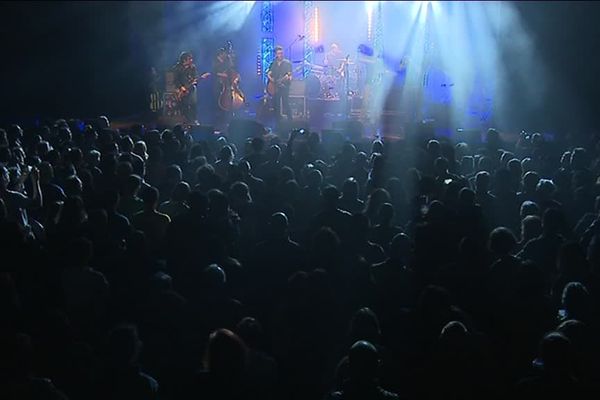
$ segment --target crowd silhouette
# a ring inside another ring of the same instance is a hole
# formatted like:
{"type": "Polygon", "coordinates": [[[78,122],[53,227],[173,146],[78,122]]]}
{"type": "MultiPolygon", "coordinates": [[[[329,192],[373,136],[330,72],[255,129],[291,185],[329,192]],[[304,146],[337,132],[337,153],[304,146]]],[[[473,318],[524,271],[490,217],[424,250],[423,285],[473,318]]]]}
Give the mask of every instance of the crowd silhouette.
{"type": "Polygon", "coordinates": [[[506,141],[491,128],[482,142],[458,143],[448,138],[435,139],[426,125],[418,127],[408,140],[322,141],[318,133],[257,137],[237,142],[225,137],[197,142],[183,125],[160,131],[138,125],[116,130],[105,116],[90,121],[60,120],[31,127],[9,126],[0,131],[0,229],[2,252],[0,279],[0,399],[213,399],[226,400],[281,399],[562,399],[597,398],[600,394],[600,372],[598,344],[600,282],[600,136],[567,137],[551,142],[539,134],[522,134],[516,142],[506,141]]]}

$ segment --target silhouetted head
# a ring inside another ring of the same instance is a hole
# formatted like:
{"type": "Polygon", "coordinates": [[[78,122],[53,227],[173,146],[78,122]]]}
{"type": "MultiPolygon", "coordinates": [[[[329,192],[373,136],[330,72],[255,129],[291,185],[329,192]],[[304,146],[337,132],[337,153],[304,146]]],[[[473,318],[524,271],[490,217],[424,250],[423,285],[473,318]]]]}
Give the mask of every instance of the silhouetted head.
{"type": "Polygon", "coordinates": [[[489,191],[490,183],[490,174],[485,171],[481,171],[476,174],[475,179],[475,183],[476,191],[479,193],[486,193],[489,191]]]}
{"type": "Polygon", "coordinates": [[[435,171],[437,175],[442,175],[448,172],[449,163],[447,159],[443,157],[439,157],[435,159],[434,165],[435,171]]]}
{"type": "Polygon", "coordinates": [[[289,224],[288,219],[285,213],[281,212],[277,212],[270,217],[269,224],[271,231],[275,237],[287,237],[289,224]]]}
{"type": "Polygon", "coordinates": [[[359,191],[359,187],[358,183],[355,178],[351,177],[348,177],[344,182],[342,189],[343,196],[348,199],[355,199],[358,197],[359,191]]]}
{"type": "Polygon", "coordinates": [[[502,227],[498,227],[493,230],[490,234],[489,243],[489,249],[497,255],[502,256],[509,255],[514,249],[517,243],[517,241],[514,235],[508,228],[502,227]]]}
{"type": "Polygon", "coordinates": [[[513,158],[509,160],[507,164],[507,168],[511,174],[512,179],[521,179],[523,172],[522,166],[520,160],[516,158],[513,158]]]}
{"type": "Polygon", "coordinates": [[[174,185],[182,181],[182,176],[183,176],[181,168],[178,165],[174,164],[169,166],[168,166],[165,171],[165,178],[167,182],[174,185]]]}
{"type": "Polygon", "coordinates": [[[121,368],[126,368],[135,365],[141,351],[142,343],[138,335],[137,328],[133,325],[124,325],[115,328],[109,333],[108,340],[108,357],[114,367],[121,368]]]}
{"type": "Polygon", "coordinates": [[[536,215],[529,215],[524,218],[521,223],[521,233],[522,239],[526,244],[526,242],[539,236],[542,234],[542,222],[540,218],[536,215]]]}
{"type": "Polygon", "coordinates": [[[329,185],[323,189],[322,193],[322,197],[324,205],[327,208],[336,208],[337,206],[340,195],[339,192],[336,187],[332,185],[329,185]]]}
{"type": "Polygon", "coordinates": [[[382,141],[377,139],[378,140],[374,140],[371,147],[371,153],[374,154],[374,153],[383,154],[384,152],[384,145],[382,141]]]}
{"type": "Polygon", "coordinates": [[[440,156],[441,152],[441,146],[438,140],[432,139],[427,144],[427,151],[431,157],[435,159],[436,158],[440,156]]]}
{"type": "Polygon", "coordinates": [[[488,172],[492,171],[492,161],[489,157],[483,156],[478,159],[477,166],[477,170],[479,171],[483,171],[488,172]]]}
{"type": "Polygon", "coordinates": [[[159,192],[157,188],[153,187],[148,187],[141,193],[141,198],[144,203],[144,208],[147,210],[154,210],[157,208],[159,199],[159,192]]]}
{"type": "Polygon", "coordinates": [[[306,179],[307,183],[307,186],[311,188],[318,188],[322,185],[323,179],[322,172],[317,169],[312,169],[308,174],[306,179]]]}
{"type": "Polygon", "coordinates": [[[222,161],[226,162],[230,162],[233,160],[234,154],[232,149],[231,146],[227,145],[223,147],[222,147],[219,153],[219,159],[222,161]]]}
{"type": "Polygon", "coordinates": [[[469,332],[465,325],[461,322],[457,321],[449,321],[442,329],[439,338],[439,343],[446,349],[451,351],[462,352],[469,339],[469,332]]]}
{"type": "Polygon", "coordinates": [[[236,203],[239,204],[241,203],[246,204],[252,202],[252,198],[250,195],[250,190],[247,184],[243,182],[239,181],[233,183],[230,189],[230,197],[232,204],[236,203]]]}
{"type": "Polygon", "coordinates": [[[264,333],[263,328],[259,321],[254,318],[250,317],[245,317],[237,324],[236,328],[236,332],[245,343],[248,347],[253,348],[261,347],[262,343],[264,339],[264,333]]]}
{"type": "Polygon", "coordinates": [[[181,202],[186,202],[190,194],[191,190],[190,185],[186,182],[179,182],[174,188],[171,195],[171,199],[174,201],[181,202]]]}
{"type": "Polygon", "coordinates": [[[355,342],[361,340],[367,341],[371,343],[378,343],[380,340],[381,332],[378,318],[374,312],[369,308],[365,307],[358,310],[354,315],[351,321],[350,332],[351,341],[355,342]]]}
{"type": "Polygon", "coordinates": [[[395,235],[391,242],[390,247],[390,258],[394,260],[407,260],[409,256],[412,249],[412,244],[410,239],[405,233],[400,233],[395,235]]]}
{"type": "Polygon", "coordinates": [[[569,373],[571,369],[571,343],[564,335],[558,332],[553,332],[544,336],[540,344],[540,348],[539,352],[544,372],[551,375],[565,375],[569,373]]]}
{"type": "Polygon", "coordinates": [[[268,150],[266,154],[266,160],[270,162],[274,162],[278,161],[281,154],[281,150],[279,146],[277,145],[272,145],[268,150]]]}
{"type": "Polygon", "coordinates": [[[578,170],[587,168],[588,164],[588,158],[586,150],[583,148],[577,148],[572,151],[571,155],[570,164],[572,170],[578,170]]]}
{"type": "Polygon", "coordinates": [[[134,143],[130,136],[126,135],[119,140],[119,146],[121,151],[127,153],[132,151],[133,149],[134,143]]]}
{"type": "Polygon", "coordinates": [[[368,196],[366,204],[366,213],[371,217],[375,215],[378,211],[380,206],[385,203],[389,203],[391,201],[391,197],[388,191],[382,188],[379,188],[375,190],[368,196]]]}
{"type": "Polygon", "coordinates": [[[468,175],[472,173],[475,169],[475,159],[471,156],[463,156],[460,161],[460,169],[463,174],[468,175]]]}
{"type": "Polygon", "coordinates": [[[379,366],[379,355],[375,346],[369,342],[360,340],[353,345],[352,346],[349,353],[349,373],[351,381],[361,384],[368,384],[373,382],[377,378],[379,366]]]}
{"type": "Polygon", "coordinates": [[[590,294],[585,286],[579,282],[569,282],[565,287],[562,294],[562,305],[566,312],[568,318],[584,321],[588,321],[592,307],[590,294]]]}
{"type": "Polygon", "coordinates": [[[137,196],[138,193],[141,186],[142,180],[138,175],[130,175],[126,180],[124,185],[123,188],[123,195],[126,197],[132,197],[137,196]]]}
{"type": "Polygon", "coordinates": [[[574,350],[581,354],[585,354],[589,352],[590,348],[590,341],[592,337],[589,327],[583,322],[572,319],[568,319],[559,324],[556,331],[562,334],[569,339],[574,350]]]}
{"type": "Polygon", "coordinates": [[[207,288],[214,290],[222,290],[226,284],[227,281],[226,274],[223,269],[216,264],[212,264],[204,269],[203,274],[203,280],[205,283],[207,288]]]}
{"type": "Polygon", "coordinates": [[[554,194],[556,191],[556,187],[554,183],[550,180],[546,179],[540,179],[536,187],[536,192],[541,199],[546,200],[550,199],[554,194]]]}
{"type": "Polygon", "coordinates": [[[525,201],[521,204],[520,211],[520,215],[521,219],[522,219],[528,216],[538,216],[540,215],[540,211],[539,207],[536,202],[530,201],[525,201]]]}
{"type": "Polygon", "coordinates": [[[394,217],[395,213],[393,205],[390,203],[385,203],[380,206],[378,214],[379,220],[381,224],[387,225],[391,223],[394,217]]]}
{"type": "Polygon", "coordinates": [[[239,336],[227,329],[219,329],[210,334],[208,344],[205,360],[205,366],[209,373],[222,382],[235,382],[240,379],[246,365],[246,357],[247,351],[246,346],[239,336]]]}

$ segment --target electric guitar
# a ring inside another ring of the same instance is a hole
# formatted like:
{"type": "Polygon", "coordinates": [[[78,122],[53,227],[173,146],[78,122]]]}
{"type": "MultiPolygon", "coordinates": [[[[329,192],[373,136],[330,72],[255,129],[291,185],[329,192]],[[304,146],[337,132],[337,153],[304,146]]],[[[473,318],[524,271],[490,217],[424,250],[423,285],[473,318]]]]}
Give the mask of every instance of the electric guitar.
{"type": "Polygon", "coordinates": [[[269,80],[269,81],[267,85],[267,93],[272,96],[276,95],[277,90],[283,87],[283,84],[287,81],[291,79],[291,73],[286,73],[284,76],[276,80],[269,80]]]}
{"type": "Polygon", "coordinates": [[[289,72],[280,78],[276,80],[269,79],[269,80],[267,84],[267,92],[270,96],[274,96],[276,93],[278,89],[282,88],[284,83],[292,78],[292,74],[298,72],[304,67],[301,65],[293,70],[292,72],[289,72]]]}
{"type": "Polygon", "coordinates": [[[191,88],[198,84],[198,79],[205,79],[207,78],[212,74],[207,72],[207,73],[202,74],[199,78],[195,78],[186,85],[183,86],[177,89],[175,93],[175,98],[176,96],[177,101],[180,101],[190,93],[191,88]]]}

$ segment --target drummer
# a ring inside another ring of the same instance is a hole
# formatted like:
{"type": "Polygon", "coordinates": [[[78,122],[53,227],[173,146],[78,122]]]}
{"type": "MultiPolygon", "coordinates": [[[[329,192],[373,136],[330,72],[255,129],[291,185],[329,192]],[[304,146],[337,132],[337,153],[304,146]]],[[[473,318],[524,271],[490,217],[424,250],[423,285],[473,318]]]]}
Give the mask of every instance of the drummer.
{"type": "Polygon", "coordinates": [[[340,65],[340,59],[342,59],[342,52],[339,45],[335,42],[331,44],[329,51],[326,54],[324,60],[324,67],[331,67],[331,69],[336,70],[340,65]]]}

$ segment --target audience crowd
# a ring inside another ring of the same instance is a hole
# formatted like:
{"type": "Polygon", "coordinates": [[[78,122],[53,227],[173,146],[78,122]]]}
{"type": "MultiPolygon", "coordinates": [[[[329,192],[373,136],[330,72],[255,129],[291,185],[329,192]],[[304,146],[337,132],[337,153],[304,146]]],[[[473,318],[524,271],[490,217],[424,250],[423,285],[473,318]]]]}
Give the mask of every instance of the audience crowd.
{"type": "Polygon", "coordinates": [[[142,124],[115,130],[106,116],[90,121],[60,120],[31,127],[9,126],[0,131],[0,266],[0,399],[226,399],[550,399],[599,398],[600,382],[598,343],[600,284],[600,137],[547,142],[541,134],[521,134],[517,142],[506,142],[496,130],[488,130],[483,141],[468,143],[434,137],[424,125],[407,141],[365,139],[354,142],[294,131],[284,138],[267,135],[237,142],[224,136],[200,142],[182,125],[163,130],[146,130],[142,124]]]}

